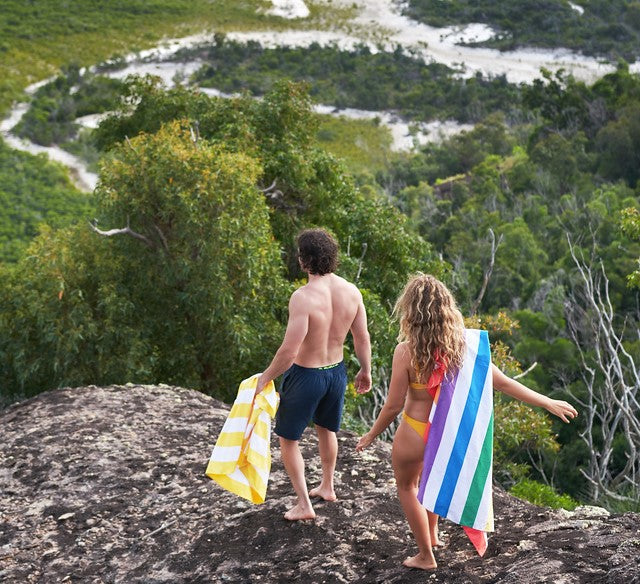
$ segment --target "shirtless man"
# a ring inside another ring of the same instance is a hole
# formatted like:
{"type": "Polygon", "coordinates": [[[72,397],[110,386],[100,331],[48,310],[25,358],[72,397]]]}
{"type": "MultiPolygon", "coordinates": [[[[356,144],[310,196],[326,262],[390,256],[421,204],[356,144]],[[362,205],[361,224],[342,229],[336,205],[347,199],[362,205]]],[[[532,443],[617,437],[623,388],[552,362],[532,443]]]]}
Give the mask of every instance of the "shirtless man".
{"type": "Polygon", "coordinates": [[[336,433],[339,429],[347,381],[345,364],[343,360],[343,347],[348,331],[352,333],[355,352],[360,364],[354,383],[358,393],[365,393],[371,389],[371,350],[365,309],[361,294],[356,286],[333,273],[337,265],[338,245],[328,233],[320,228],[301,231],[297,239],[299,264],[308,275],[308,283],[295,291],[289,300],[289,318],[284,338],[271,363],[259,378],[256,391],[260,392],[267,383],[284,373],[280,393],[281,399],[276,418],[275,432],[279,437],[283,463],[297,496],[297,504],[284,514],[287,520],[315,519],[315,513],[309,497],[319,497],[328,501],[336,501],[333,479],[338,447],[336,433]],[[299,441],[310,419],[313,419],[318,436],[322,471],[321,484],[307,492],[304,461],[299,448],[299,441]]]}

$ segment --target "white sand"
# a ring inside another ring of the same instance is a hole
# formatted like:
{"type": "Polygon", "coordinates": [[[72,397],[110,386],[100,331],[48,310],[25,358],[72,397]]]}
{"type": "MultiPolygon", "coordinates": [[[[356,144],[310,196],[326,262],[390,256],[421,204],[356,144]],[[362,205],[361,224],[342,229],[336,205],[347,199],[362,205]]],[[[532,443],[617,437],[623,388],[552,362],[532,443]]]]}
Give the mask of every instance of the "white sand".
{"type": "Polygon", "coordinates": [[[273,7],[267,11],[267,14],[278,16],[289,19],[305,18],[309,16],[310,12],[305,3],[301,0],[272,0],[273,7]]]}

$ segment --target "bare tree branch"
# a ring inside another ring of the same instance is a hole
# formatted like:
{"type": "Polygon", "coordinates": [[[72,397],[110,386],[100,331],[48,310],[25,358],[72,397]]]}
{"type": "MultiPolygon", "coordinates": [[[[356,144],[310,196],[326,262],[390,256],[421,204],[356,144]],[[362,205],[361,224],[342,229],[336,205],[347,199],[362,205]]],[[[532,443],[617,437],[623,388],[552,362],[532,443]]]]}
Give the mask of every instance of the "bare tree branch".
{"type": "Polygon", "coordinates": [[[538,364],[537,360],[529,367],[524,371],[512,377],[516,380],[525,376],[533,370],[538,364]]]}
{"type": "Polygon", "coordinates": [[[277,179],[274,179],[271,185],[264,189],[259,189],[263,194],[273,202],[279,201],[281,202],[284,196],[281,190],[276,188],[277,183],[277,179]]]}
{"type": "Polygon", "coordinates": [[[160,228],[155,224],[153,226],[160,238],[164,249],[167,253],[169,250],[168,243],[166,238],[164,234],[160,228]]]}
{"type": "Polygon", "coordinates": [[[487,287],[495,265],[495,256],[498,248],[503,238],[502,233],[496,243],[495,232],[489,227],[489,234],[491,242],[491,250],[489,264],[485,271],[482,285],[479,293],[470,310],[470,316],[474,316],[478,309],[486,292],[487,287]]]}
{"type": "Polygon", "coordinates": [[[271,185],[268,187],[264,189],[260,189],[262,193],[266,194],[267,193],[271,192],[275,187],[277,183],[277,181],[278,180],[274,179],[271,185]]]}
{"type": "Polygon", "coordinates": [[[170,521],[163,522],[160,527],[153,531],[143,536],[142,535],[141,541],[146,539],[175,524],[178,520],[179,519],[174,519],[170,521]]]}
{"type": "Polygon", "coordinates": [[[366,253],[367,251],[368,245],[365,241],[362,245],[362,253],[359,259],[359,261],[357,273],[355,279],[356,283],[359,279],[363,265],[363,261],[366,253]]]}
{"type": "Polygon", "coordinates": [[[196,128],[195,132],[194,129],[191,125],[189,129],[190,131],[191,141],[192,141],[196,148],[198,148],[199,144],[198,145],[199,137],[199,131],[197,123],[196,124],[196,128]]]}
{"type": "MultiPolygon", "coordinates": [[[[627,319],[619,321],[609,295],[609,281],[601,261],[597,262],[597,269],[593,269],[593,258],[588,263],[567,235],[570,252],[580,279],[569,295],[566,307],[568,330],[577,348],[582,368],[581,374],[586,390],[586,397],[580,400],[573,396],[584,409],[585,429],[580,435],[588,447],[590,455],[588,468],[581,470],[590,483],[594,500],[604,496],[626,501],[631,498],[620,493],[620,487],[627,485],[631,491],[640,492],[640,367],[624,346],[627,319]],[[625,445],[626,463],[621,470],[618,462],[614,463],[614,449],[622,436],[625,445]]],[[[596,255],[594,247],[592,258],[596,255]]]]}
{"type": "Polygon", "coordinates": [[[133,145],[131,141],[128,136],[125,136],[125,140],[128,146],[136,153],[137,153],[137,151],[135,147],[133,145]]]}
{"type": "Polygon", "coordinates": [[[127,218],[127,226],[124,228],[107,230],[107,231],[100,230],[96,225],[97,221],[94,219],[93,221],[89,222],[90,228],[96,233],[102,236],[109,237],[117,235],[128,235],[141,241],[151,248],[156,248],[155,244],[147,237],[132,230],[129,225],[129,221],[127,218]]]}

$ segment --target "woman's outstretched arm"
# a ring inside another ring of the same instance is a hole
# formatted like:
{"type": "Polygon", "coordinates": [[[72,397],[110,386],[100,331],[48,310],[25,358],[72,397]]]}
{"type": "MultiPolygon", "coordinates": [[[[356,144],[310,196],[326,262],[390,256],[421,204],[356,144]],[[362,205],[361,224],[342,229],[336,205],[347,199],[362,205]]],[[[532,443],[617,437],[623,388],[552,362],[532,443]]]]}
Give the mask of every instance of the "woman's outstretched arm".
{"type": "Polygon", "coordinates": [[[492,363],[493,384],[494,388],[518,400],[534,406],[539,406],[544,408],[551,413],[557,416],[567,423],[578,415],[577,411],[572,405],[565,401],[552,399],[529,388],[517,381],[507,376],[494,365],[492,363]]]}
{"type": "Polygon", "coordinates": [[[403,408],[409,384],[409,379],[407,363],[410,363],[410,357],[405,344],[401,343],[396,346],[393,358],[391,380],[390,379],[389,390],[385,402],[380,412],[371,429],[361,437],[356,447],[356,451],[361,451],[372,443],[374,439],[388,427],[396,418],[403,408]]]}

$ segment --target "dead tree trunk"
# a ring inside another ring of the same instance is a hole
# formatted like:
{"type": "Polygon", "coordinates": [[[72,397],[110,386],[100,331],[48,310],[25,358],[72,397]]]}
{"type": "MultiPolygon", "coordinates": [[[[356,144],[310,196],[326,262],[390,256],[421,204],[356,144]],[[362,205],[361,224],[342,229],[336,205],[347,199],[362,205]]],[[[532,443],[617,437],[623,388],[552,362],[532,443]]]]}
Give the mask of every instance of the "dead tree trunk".
{"type": "Polygon", "coordinates": [[[580,404],[585,421],[585,428],[581,436],[591,452],[588,468],[581,471],[590,483],[593,499],[597,500],[603,496],[623,500],[635,500],[640,491],[640,368],[625,346],[625,335],[630,323],[617,316],[609,295],[609,281],[601,261],[595,267],[586,261],[569,240],[570,251],[579,276],[578,282],[569,293],[566,308],[568,330],[578,350],[582,367],[582,376],[586,389],[586,397],[582,398],[572,393],[573,399],[580,404]],[[626,462],[623,468],[615,468],[613,463],[614,443],[620,436],[624,437],[626,462]]]}

